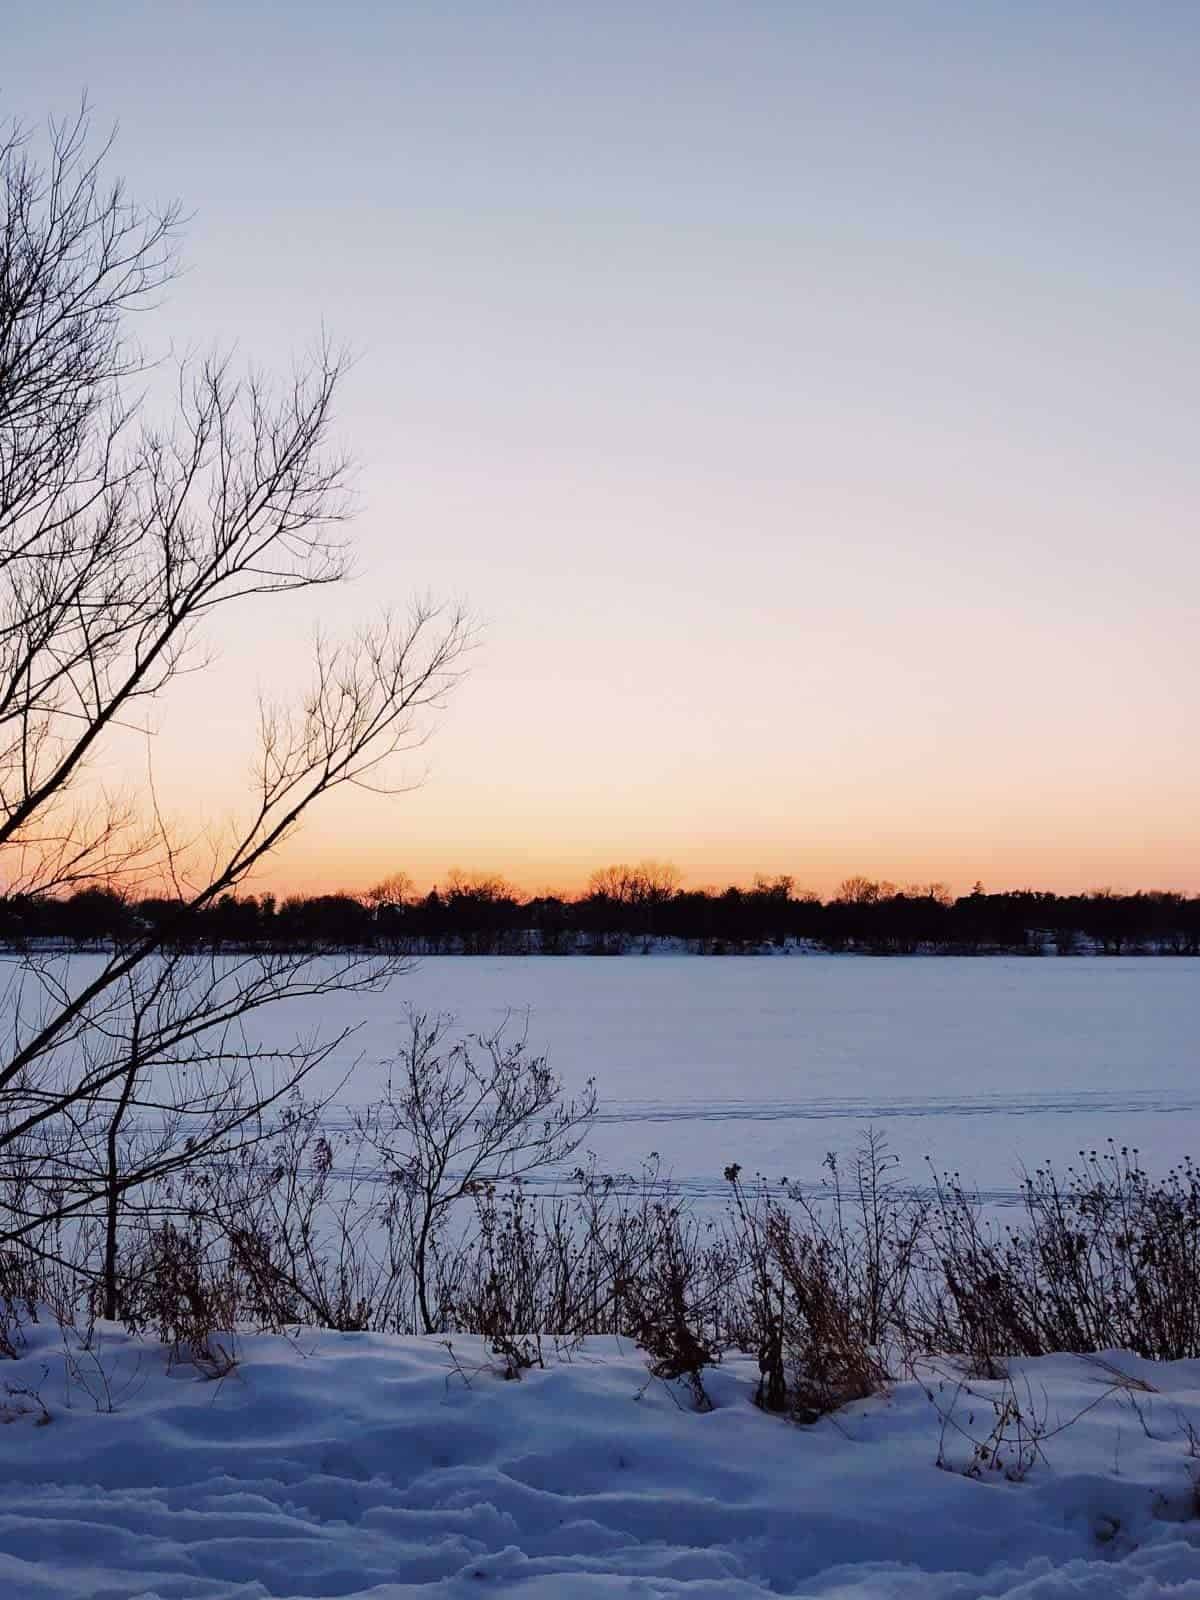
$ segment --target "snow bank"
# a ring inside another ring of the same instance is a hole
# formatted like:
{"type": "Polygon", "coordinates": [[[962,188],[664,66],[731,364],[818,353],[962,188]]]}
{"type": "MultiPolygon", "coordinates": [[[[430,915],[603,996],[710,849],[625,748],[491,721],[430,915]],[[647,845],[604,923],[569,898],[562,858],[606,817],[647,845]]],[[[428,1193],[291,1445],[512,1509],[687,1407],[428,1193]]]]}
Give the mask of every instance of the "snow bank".
{"type": "Polygon", "coordinates": [[[831,1600],[1002,1600],[1200,1600],[1200,1533],[1185,1422],[1200,1429],[1200,1362],[1159,1366],[1114,1356],[1121,1371],[1154,1387],[1110,1392],[1110,1369],[1065,1356],[1015,1365],[1016,1394],[1046,1425],[1085,1413],[1042,1445],[1047,1456],[1019,1483],[987,1470],[982,1482],[936,1465],[940,1438],[953,1467],[971,1459],[966,1433],[985,1435],[1000,1385],[976,1384],[958,1396],[948,1370],[927,1380],[955,1421],[946,1428],[918,1382],[809,1428],[793,1427],[752,1407],[753,1362],[733,1359],[711,1376],[712,1413],[700,1414],[646,1371],[635,1350],[612,1340],[592,1340],[569,1361],[506,1383],[475,1339],[455,1340],[454,1359],[438,1341],[327,1334],[242,1339],[236,1370],[217,1382],[113,1331],[69,1372],[57,1334],[36,1328],[27,1354],[0,1367],[0,1398],[9,1424],[0,1430],[0,1595],[63,1600],[222,1600],[290,1596],[454,1597],[687,1596],[713,1600],[789,1593],[831,1600]]]}

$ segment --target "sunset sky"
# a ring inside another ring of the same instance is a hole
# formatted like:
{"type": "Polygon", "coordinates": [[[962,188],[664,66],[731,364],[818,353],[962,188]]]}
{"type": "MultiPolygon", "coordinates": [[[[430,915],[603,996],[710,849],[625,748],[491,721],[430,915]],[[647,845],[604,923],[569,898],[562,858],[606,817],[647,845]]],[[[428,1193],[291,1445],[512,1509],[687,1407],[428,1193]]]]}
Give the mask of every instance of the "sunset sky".
{"type": "Polygon", "coordinates": [[[145,201],[179,198],[190,215],[183,276],[142,332],[158,349],[227,346],[279,370],[325,326],[359,356],[340,404],[339,434],[360,462],[355,581],[339,592],[274,603],[214,637],[215,665],[177,685],[155,755],[160,789],[175,815],[218,822],[235,808],[253,746],[255,693],[300,690],[316,623],[335,631],[419,591],[465,600],[484,625],[469,677],[406,775],[421,785],[404,797],[343,796],[313,818],[259,886],[357,889],[400,867],[427,884],[453,865],[502,872],[524,889],[576,885],[605,861],[670,859],[696,885],[781,871],[820,891],[850,873],[990,886],[1200,888],[1200,204],[1200,13],[1193,3],[638,3],[125,3],[14,7],[0,65],[0,111],[36,123],[90,95],[99,123],[120,122],[114,166],[145,201]]]}

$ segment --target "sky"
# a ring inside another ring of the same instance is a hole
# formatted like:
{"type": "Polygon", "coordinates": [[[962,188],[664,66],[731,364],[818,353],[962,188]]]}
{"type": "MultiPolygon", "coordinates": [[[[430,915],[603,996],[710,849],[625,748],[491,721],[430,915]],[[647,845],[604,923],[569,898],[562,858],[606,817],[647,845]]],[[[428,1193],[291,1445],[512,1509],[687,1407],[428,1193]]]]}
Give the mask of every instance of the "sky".
{"type": "Polygon", "coordinates": [[[1200,789],[1199,206],[1200,13],[1188,3],[672,3],[150,3],[14,5],[0,68],[0,112],[38,123],[89,95],[98,124],[120,123],[112,166],[147,203],[178,198],[189,215],[182,276],[142,331],[158,349],[226,348],[279,372],[325,328],[357,356],[340,401],[337,434],[358,461],[354,582],[243,613],[212,635],[213,665],[177,684],[160,716],[155,778],[172,816],[217,824],[237,811],[254,745],[256,693],[296,697],[307,680],[314,626],[337,632],[421,592],[466,603],[483,625],[469,675],[405,769],[403,796],[341,795],[314,814],[257,886],[355,890],[399,869],[428,884],[453,867],[502,873],[525,890],[575,886],[606,862],[655,856],[696,885],[782,872],[821,892],[849,873],[990,887],[1200,886],[1196,817],[1200,789]]]}

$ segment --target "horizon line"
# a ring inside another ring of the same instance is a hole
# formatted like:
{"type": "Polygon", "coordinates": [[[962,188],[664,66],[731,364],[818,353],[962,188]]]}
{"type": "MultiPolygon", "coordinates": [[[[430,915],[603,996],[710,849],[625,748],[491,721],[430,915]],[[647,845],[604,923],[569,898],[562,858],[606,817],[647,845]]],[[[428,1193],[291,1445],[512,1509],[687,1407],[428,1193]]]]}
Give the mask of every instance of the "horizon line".
{"type": "MultiPolygon", "coordinates": [[[[1113,882],[1091,882],[1068,889],[1051,889],[1026,880],[990,887],[977,877],[966,890],[949,879],[931,878],[905,881],[848,873],[827,893],[804,885],[791,873],[754,872],[748,879],[710,880],[688,883],[680,872],[667,893],[720,895],[733,888],[744,893],[777,887],[787,880],[791,899],[813,898],[826,905],[837,901],[851,884],[873,888],[881,900],[900,894],[911,898],[944,897],[952,901],[967,898],[976,891],[985,896],[1026,894],[1047,895],[1062,899],[1108,896],[1120,898],[1171,894],[1186,899],[1200,898],[1200,891],[1162,883],[1129,886],[1113,882]]],[[[366,902],[400,878],[406,880],[409,892],[417,898],[452,892],[457,885],[467,892],[490,887],[494,893],[523,902],[554,899],[566,902],[581,901],[599,890],[593,881],[610,871],[636,871],[647,863],[618,863],[589,873],[585,881],[575,887],[547,885],[525,886],[499,871],[467,870],[452,866],[439,876],[419,878],[404,872],[388,874],[366,886],[317,888],[248,887],[238,898],[273,896],[279,901],[343,897],[366,902]]]]}

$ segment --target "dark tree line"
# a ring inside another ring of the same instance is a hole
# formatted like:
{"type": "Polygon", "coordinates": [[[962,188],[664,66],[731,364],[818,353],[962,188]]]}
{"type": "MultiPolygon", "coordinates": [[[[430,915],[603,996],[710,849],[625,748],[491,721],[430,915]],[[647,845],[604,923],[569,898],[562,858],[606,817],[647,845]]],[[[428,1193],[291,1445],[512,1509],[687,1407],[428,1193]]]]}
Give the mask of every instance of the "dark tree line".
{"type": "Polygon", "coordinates": [[[11,894],[0,902],[0,939],[10,949],[54,947],[109,949],[153,936],[167,948],[200,951],[369,951],[384,954],[623,954],[649,950],[664,942],[700,954],[738,954],[803,945],[829,951],[871,954],[1200,954],[1200,897],[1162,891],[1123,893],[1101,890],[1068,896],[1033,889],[987,893],[980,887],[955,899],[938,884],[902,888],[861,878],[847,879],[829,900],[795,889],[791,878],[757,879],[751,887],[682,889],[672,869],[654,865],[597,872],[582,894],[522,896],[500,879],[456,874],[423,895],[401,874],[368,893],[285,897],[226,894],[184,913],[176,900],[133,897],[93,886],[68,895],[11,894]]]}

